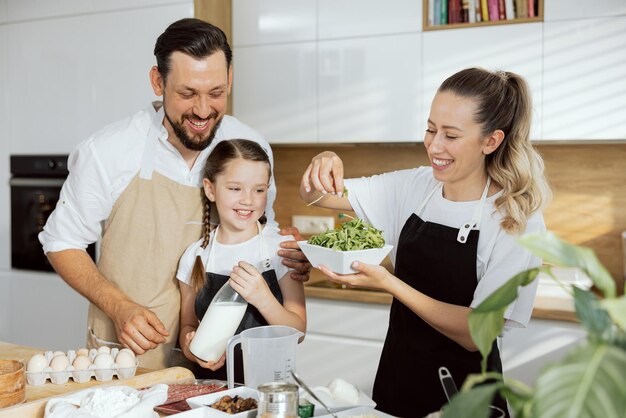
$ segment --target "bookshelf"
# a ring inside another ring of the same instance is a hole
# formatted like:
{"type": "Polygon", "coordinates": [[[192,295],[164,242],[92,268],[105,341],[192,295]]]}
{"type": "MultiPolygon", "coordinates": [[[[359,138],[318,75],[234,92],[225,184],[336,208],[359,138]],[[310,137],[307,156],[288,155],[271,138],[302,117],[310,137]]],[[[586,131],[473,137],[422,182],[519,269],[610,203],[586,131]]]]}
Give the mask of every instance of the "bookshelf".
{"type": "Polygon", "coordinates": [[[423,0],[422,26],[424,31],[430,31],[483,26],[503,25],[543,21],[543,0],[423,0]],[[444,18],[448,19],[445,24],[438,23],[444,18]],[[486,17],[492,19],[484,20],[486,10],[486,17]],[[528,18],[529,14],[533,16],[528,18]]]}

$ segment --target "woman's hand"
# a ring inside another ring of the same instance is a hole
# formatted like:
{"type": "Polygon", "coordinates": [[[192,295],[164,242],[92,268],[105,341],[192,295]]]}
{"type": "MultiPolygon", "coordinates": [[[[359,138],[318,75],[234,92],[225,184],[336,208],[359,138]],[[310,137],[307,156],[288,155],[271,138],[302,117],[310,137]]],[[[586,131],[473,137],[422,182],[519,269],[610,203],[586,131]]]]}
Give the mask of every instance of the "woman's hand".
{"type": "Polygon", "coordinates": [[[205,362],[199,359],[192,354],[189,349],[189,346],[195,334],[195,331],[185,333],[183,352],[188,359],[197,363],[203,368],[209,369],[215,371],[219,369],[224,366],[226,356],[225,352],[218,361],[214,362],[205,362]]]}
{"type": "Polygon", "coordinates": [[[294,236],[295,240],[289,241],[285,241],[280,243],[281,250],[278,251],[278,255],[282,256],[282,264],[293,270],[290,274],[290,278],[297,281],[304,282],[308,281],[311,269],[311,265],[300,248],[297,242],[298,241],[304,240],[296,227],[287,227],[285,228],[281,228],[280,235],[290,235],[294,236]]]}
{"type": "Polygon", "coordinates": [[[246,301],[260,310],[263,304],[274,297],[265,280],[259,271],[252,265],[241,260],[233,269],[230,275],[230,281],[232,288],[242,296],[246,301]]]}
{"type": "Polygon", "coordinates": [[[343,284],[349,287],[363,287],[388,291],[389,286],[391,282],[395,277],[383,266],[366,264],[361,262],[356,261],[350,266],[358,272],[354,274],[338,274],[333,272],[324,265],[320,265],[319,268],[331,281],[343,284]]]}
{"type": "Polygon", "coordinates": [[[338,196],[342,196],[343,190],[344,169],[342,160],[338,157],[336,153],[329,151],[325,151],[315,156],[303,174],[301,182],[301,193],[303,198],[315,191],[325,194],[333,194],[338,196]]]}

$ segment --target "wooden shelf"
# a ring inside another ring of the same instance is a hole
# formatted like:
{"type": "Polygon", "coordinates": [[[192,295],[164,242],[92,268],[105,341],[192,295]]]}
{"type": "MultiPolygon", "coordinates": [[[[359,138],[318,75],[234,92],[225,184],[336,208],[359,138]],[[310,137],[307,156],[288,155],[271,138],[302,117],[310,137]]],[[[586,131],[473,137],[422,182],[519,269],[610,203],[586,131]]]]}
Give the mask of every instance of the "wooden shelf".
{"type": "Polygon", "coordinates": [[[543,22],[543,0],[538,0],[537,11],[537,16],[530,18],[519,18],[508,20],[486,21],[471,23],[456,23],[441,25],[428,25],[428,0],[423,0],[422,27],[424,31],[432,31],[454,29],[474,27],[479,27],[503,25],[538,22],[543,22]]]}

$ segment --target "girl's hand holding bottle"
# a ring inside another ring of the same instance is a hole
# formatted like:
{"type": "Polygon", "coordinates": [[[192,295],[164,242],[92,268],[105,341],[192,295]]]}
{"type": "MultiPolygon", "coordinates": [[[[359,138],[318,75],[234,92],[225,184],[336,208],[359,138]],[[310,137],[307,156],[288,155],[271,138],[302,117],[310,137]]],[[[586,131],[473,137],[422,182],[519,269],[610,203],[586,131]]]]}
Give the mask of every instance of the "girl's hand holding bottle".
{"type": "Polygon", "coordinates": [[[195,334],[195,331],[192,331],[185,334],[182,348],[184,353],[187,358],[198,363],[201,367],[215,371],[219,369],[224,366],[226,357],[225,352],[218,361],[214,362],[205,362],[199,359],[192,354],[189,349],[189,346],[195,334]]]}
{"type": "Polygon", "coordinates": [[[245,299],[250,304],[261,310],[262,304],[266,303],[270,300],[275,299],[267,283],[259,271],[253,265],[241,260],[233,269],[230,275],[230,279],[231,287],[245,299]]]}

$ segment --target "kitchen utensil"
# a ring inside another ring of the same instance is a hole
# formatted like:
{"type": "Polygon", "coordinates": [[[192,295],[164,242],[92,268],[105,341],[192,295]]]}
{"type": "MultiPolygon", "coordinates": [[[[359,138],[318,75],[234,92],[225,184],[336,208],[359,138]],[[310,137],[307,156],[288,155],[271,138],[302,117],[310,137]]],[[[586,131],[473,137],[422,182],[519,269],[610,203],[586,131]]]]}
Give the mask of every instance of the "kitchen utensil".
{"type": "Polygon", "coordinates": [[[290,370],[295,367],[297,343],[303,333],[291,327],[285,326],[263,326],[245,330],[239,334],[234,336],[229,340],[226,359],[227,363],[227,380],[229,389],[234,388],[234,347],[240,343],[242,348],[245,385],[255,389],[260,385],[265,383],[286,381],[290,370]]]}
{"type": "Polygon", "coordinates": [[[450,401],[453,396],[458,392],[457,388],[449,370],[443,366],[438,369],[439,378],[448,401],[450,401]]]}
{"type": "Polygon", "coordinates": [[[25,367],[22,362],[14,360],[0,360],[0,408],[3,408],[24,402],[25,398],[25,386],[26,386],[24,373],[25,367]]]}
{"type": "MultiPolygon", "coordinates": [[[[448,401],[458,392],[457,388],[449,370],[445,367],[440,367],[438,370],[439,378],[448,401]]],[[[503,410],[495,406],[489,406],[490,412],[490,417],[495,418],[502,418],[506,416],[503,410]]]]}
{"type": "Polygon", "coordinates": [[[292,369],[291,374],[297,384],[301,387],[314,399],[324,408],[326,409],[333,418],[337,418],[335,411],[324,403],[299,377],[292,369]]]}

